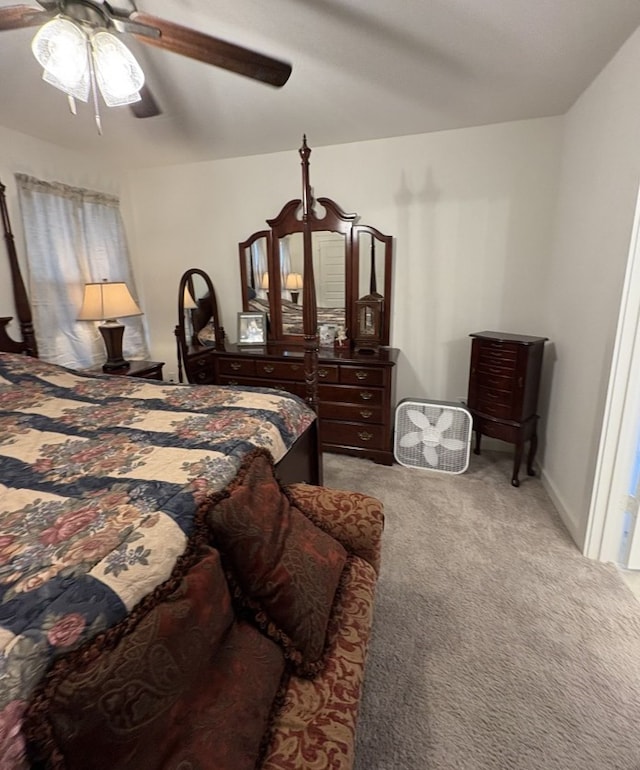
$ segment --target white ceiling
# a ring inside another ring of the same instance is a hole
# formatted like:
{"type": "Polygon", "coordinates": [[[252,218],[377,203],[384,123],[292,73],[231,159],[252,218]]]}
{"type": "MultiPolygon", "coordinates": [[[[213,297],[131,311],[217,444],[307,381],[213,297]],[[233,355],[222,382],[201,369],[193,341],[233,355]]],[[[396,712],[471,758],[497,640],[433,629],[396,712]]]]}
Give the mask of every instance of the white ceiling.
{"type": "MultiPolygon", "coordinates": [[[[89,106],[80,104],[77,117],[70,114],[63,94],[40,80],[40,69],[29,49],[35,29],[0,32],[0,125],[85,153],[99,152],[110,162],[127,167],[170,164],[279,151],[297,147],[302,133],[307,133],[311,147],[553,115],[564,113],[640,23],[639,0],[214,0],[138,0],[138,9],[290,62],[294,72],[282,90],[173,54],[141,45],[129,37],[125,41],[140,60],[151,88],[163,110],[162,116],[143,120],[134,118],[128,108],[103,109],[104,136],[98,137],[89,106]]],[[[0,0],[0,6],[14,5],[21,0],[0,0]]]]}

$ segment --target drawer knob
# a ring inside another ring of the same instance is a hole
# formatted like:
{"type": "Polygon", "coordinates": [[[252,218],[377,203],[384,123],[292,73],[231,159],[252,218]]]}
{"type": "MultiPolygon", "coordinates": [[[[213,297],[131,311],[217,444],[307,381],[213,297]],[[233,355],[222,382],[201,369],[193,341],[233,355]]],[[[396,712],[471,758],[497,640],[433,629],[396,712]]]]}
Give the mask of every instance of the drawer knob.
{"type": "Polygon", "coordinates": [[[327,377],[328,375],[328,370],[324,369],[319,369],[318,372],[318,377],[323,379],[327,377]]]}
{"type": "Polygon", "coordinates": [[[372,414],[372,410],[364,409],[360,411],[360,415],[365,419],[367,419],[371,417],[373,413],[372,414]]]}
{"type": "Polygon", "coordinates": [[[364,400],[369,400],[373,398],[373,393],[368,391],[361,391],[360,393],[360,397],[364,400]]]}
{"type": "Polygon", "coordinates": [[[238,384],[238,381],[234,380],[229,380],[228,385],[235,386],[239,385],[238,384]]]}
{"type": "Polygon", "coordinates": [[[356,374],[356,378],[361,381],[367,379],[368,375],[368,372],[364,371],[357,371],[356,374]]]}
{"type": "Polygon", "coordinates": [[[358,433],[359,438],[363,441],[368,441],[372,439],[374,435],[366,431],[362,431],[358,433]]]}
{"type": "Polygon", "coordinates": [[[241,369],[241,365],[242,366],[240,362],[232,362],[231,365],[231,369],[235,371],[237,371],[241,369]]]}
{"type": "Polygon", "coordinates": [[[292,364],[291,367],[292,371],[296,371],[301,367],[297,364],[292,364]]]}
{"type": "Polygon", "coordinates": [[[263,371],[267,373],[271,373],[274,372],[275,368],[273,365],[264,365],[263,367],[263,371]]]}

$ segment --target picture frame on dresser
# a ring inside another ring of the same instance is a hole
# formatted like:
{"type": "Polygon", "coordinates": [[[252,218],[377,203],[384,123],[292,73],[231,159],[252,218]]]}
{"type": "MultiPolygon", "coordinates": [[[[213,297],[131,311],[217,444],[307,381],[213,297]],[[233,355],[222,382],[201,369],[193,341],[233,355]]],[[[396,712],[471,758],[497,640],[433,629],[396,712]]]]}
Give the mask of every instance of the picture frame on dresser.
{"type": "Polygon", "coordinates": [[[262,346],[266,343],[267,335],[267,313],[250,311],[250,312],[242,311],[238,313],[238,334],[237,338],[239,346],[262,346]]]}
{"type": "Polygon", "coordinates": [[[334,324],[321,324],[318,328],[319,343],[320,347],[330,347],[334,345],[336,338],[338,326],[334,324]]]}

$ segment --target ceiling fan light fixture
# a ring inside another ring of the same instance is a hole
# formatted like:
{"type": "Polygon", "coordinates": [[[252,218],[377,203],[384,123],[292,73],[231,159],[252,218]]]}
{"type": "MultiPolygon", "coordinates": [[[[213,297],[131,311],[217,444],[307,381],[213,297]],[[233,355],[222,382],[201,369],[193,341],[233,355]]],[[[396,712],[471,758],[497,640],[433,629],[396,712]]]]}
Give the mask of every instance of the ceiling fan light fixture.
{"type": "Polygon", "coordinates": [[[89,57],[86,34],[70,20],[57,16],[38,30],[32,41],[32,53],[43,68],[43,80],[72,96],[86,102],[89,95],[90,83],[89,57]]]}
{"type": "Polygon", "coordinates": [[[144,72],[129,49],[116,37],[107,31],[101,30],[91,35],[91,46],[96,78],[100,91],[107,106],[120,106],[130,104],[138,101],[142,98],[139,93],[145,82],[144,72]]]}

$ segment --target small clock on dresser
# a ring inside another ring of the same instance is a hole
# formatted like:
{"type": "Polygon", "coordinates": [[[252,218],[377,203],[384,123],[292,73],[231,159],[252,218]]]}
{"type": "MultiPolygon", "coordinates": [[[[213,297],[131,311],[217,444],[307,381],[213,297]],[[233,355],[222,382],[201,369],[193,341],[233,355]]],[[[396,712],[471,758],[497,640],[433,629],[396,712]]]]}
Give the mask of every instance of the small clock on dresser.
{"type": "Polygon", "coordinates": [[[384,299],[379,293],[372,293],[355,301],[355,327],[353,340],[355,352],[376,351],[382,344],[384,299]]]}

